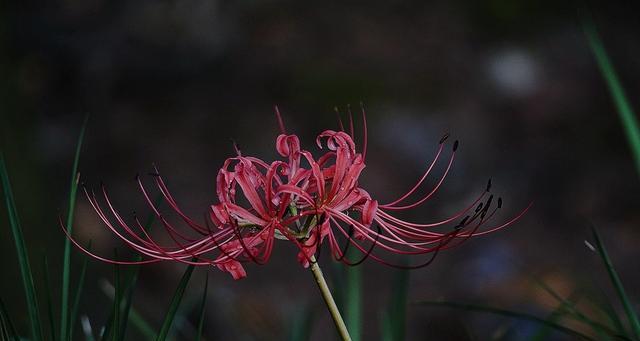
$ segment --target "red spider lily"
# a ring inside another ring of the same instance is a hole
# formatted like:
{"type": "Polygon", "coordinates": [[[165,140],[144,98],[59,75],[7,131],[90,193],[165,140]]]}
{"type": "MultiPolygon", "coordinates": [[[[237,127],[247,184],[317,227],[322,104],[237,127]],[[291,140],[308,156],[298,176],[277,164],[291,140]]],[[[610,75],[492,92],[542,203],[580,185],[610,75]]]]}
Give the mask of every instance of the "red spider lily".
{"type": "Polygon", "coordinates": [[[164,200],[181,219],[191,232],[187,233],[169,223],[153,202],[141,180],[137,179],[140,189],[149,205],[173,242],[174,245],[164,246],[155,241],[135,216],[133,224],[128,224],[114,207],[103,185],[101,190],[108,210],[103,210],[94,193],[84,189],[88,200],[106,226],[127,245],[147,258],[139,261],[119,261],[98,256],[85,249],[65,232],[75,245],[87,254],[106,262],[121,264],[143,264],[166,260],[198,265],[214,265],[238,279],[247,276],[242,264],[247,261],[263,264],[269,260],[276,239],[288,240],[299,248],[298,260],[306,267],[312,262],[321,245],[327,241],[333,258],[349,265],[358,265],[368,257],[387,265],[408,268],[416,268],[428,265],[439,251],[458,245],[471,237],[492,232],[508,226],[520,218],[531,205],[504,223],[481,229],[491,219],[502,204],[501,198],[493,205],[493,195],[489,195],[490,184],[473,202],[448,218],[433,223],[414,223],[397,218],[391,213],[415,208],[430,199],[441,186],[453,163],[458,145],[455,141],[444,173],[429,193],[412,203],[405,203],[421,186],[443,154],[446,136],[440,140],[438,150],[426,172],[410,190],[392,202],[379,205],[359,183],[359,177],[365,166],[367,138],[366,117],[362,110],[364,145],[362,153],[357,153],[354,139],[353,121],[350,114],[350,133],[345,132],[341,121],[339,131],[326,130],[317,137],[316,142],[320,150],[326,145],[327,151],[316,159],[310,151],[301,149],[297,135],[287,135],[280,114],[275,108],[282,133],[276,139],[276,150],[284,159],[268,163],[254,157],[243,156],[237,148],[237,156],[226,160],[217,175],[216,188],[219,203],[210,207],[209,219],[215,228],[211,228],[208,222],[203,226],[184,214],[156,170],[155,183],[164,200]],[[395,265],[386,259],[389,254],[415,255],[432,254],[427,260],[415,265],[395,265]],[[359,260],[349,259],[346,255],[350,246],[363,255],[359,260]]]}
{"type": "MultiPolygon", "coordinates": [[[[305,247],[299,255],[299,260],[306,266],[311,255],[315,254],[319,245],[327,238],[334,258],[350,265],[359,264],[368,257],[385,264],[405,268],[417,268],[430,264],[438,251],[458,245],[471,237],[496,231],[509,225],[517,220],[528,210],[529,206],[507,222],[481,229],[479,228],[488,223],[502,205],[501,199],[492,207],[493,195],[489,195],[490,185],[470,204],[450,217],[437,222],[427,223],[416,223],[403,220],[393,216],[391,212],[406,210],[417,207],[432,197],[441,186],[452,165],[458,145],[456,141],[444,172],[432,190],[421,198],[411,203],[402,204],[421,186],[441,156],[447,136],[441,138],[437,153],[427,170],[417,183],[406,193],[390,203],[380,204],[370,196],[368,192],[359,186],[358,179],[365,166],[366,149],[361,154],[356,151],[353,139],[353,122],[350,115],[351,134],[347,134],[341,124],[341,131],[328,130],[321,133],[316,140],[318,147],[322,149],[324,139],[328,151],[318,159],[314,159],[309,151],[301,151],[300,155],[309,165],[308,185],[283,189],[299,196],[297,211],[303,216],[320,217],[304,243],[305,247]],[[392,254],[415,255],[431,253],[432,257],[419,264],[408,266],[391,264],[373,248],[392,254]],[[347,259],[345,250],[352,245],[364,256],[357,261],[347,259]],[[438,232],[433,229],[452,223],[457,220],[461,220],[444,232],[438,232]],[[342,247],[339,239],[346,240],[342,247]],[[488,196],[487,201],[481,201],[488,196]]],[[[366,148],[366,118],[363,109],[364,135],[364,144],[366,148]]],[[[283,139],[285,135],[280,135],[279,139],[283,139]]]]}

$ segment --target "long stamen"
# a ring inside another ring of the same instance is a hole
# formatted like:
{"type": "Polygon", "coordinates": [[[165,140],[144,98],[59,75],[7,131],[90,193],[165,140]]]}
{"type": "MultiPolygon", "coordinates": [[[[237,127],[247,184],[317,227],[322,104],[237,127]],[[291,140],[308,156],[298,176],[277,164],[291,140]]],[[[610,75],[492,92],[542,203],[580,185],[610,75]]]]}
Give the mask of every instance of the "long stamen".
{"type": "Polygon", "coordinates": [[[279,109],[277,105],[274,106],[275,112],[279,126],[281,133],[282,134],[286,134],[285,126],[281,115],[279,109]]]}

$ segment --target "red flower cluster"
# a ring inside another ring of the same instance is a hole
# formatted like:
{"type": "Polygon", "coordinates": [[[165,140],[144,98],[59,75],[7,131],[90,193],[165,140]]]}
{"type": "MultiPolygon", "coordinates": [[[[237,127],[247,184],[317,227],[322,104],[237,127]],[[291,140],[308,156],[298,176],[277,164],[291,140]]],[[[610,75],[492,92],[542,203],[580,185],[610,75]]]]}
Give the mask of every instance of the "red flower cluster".
{"type": "Polygon", "coordinates": [[[493,200],[493,195],[489,194],[490,184],[472,203],[446,219],[431,223],[414,223],[397,218],[391,213],[417,207],[432,197],[441,186],[455,158],[458,142],[454,142],[444,173],[430,192],[410,203],[405,203],[421,186],[443,154],[447,136],[442,137],[435,157],[422,177],[409,191],[392,202],[381,204],[359,185],[359,177],[365,167],[367,138],[366,119],[363,109],[364,147],[361,153],[356,150],[352,122],[350,133],[345,132],[341,121],[339,131],[325,130],[316,138],[316,144],[325,153],[316,158],[310,151],[302,149],[297,135],[287,135],[276,107],[281,133],[276,139],[276,149],[283,159],[268,163],[258,158],[243,155],[237,149],[237,156],[227,159],[218,173],[216,182],[218,203],[210,207],[209,217],[211,224],[201,225],[183,213],[156,169],[155,183],[167,204],[173,209],[189,229],[189,233],[175,227],[166,220],[151,199],[142,181],[138,178],[138,184],[149,205],[174,243],[169,246],[159,245],[149,234],[137,218],[129,225],[112,204],[103,185],[102,189],[109,216],[98,203],[96,196],[85,189],[88,200],[107,227],[127,245],[145,257],[139,261],[121,261],[109,259],[93,254],[72,239],[74,244],[89,255],[106,262],[122,264],[143,264],[166,260],[198,265],[214,265],[238,279],[245,277],[244,262],[266,263],[270,257],[276,238],[289,241],[299,248],[298,261],[307,268],[323,244],[328,244],[332,257],[348,265],[358,265],[368,257],[386,265],[408,268],[416,268],[428,265],[439,251],[458,245],[471,237],[492,232],[511,224],[522,216],[529,207],[506,222],[480,230],[481,226],[488,222],[502,205],[501,199],[493,200]],[[431,254],[426,260],[416,265],[406,266],[392,264],[386,259],[394,254],[411,255],[431,254]],[[350,247],[362,256],[357,259],[350,259],[347,253],[350,247]]]}

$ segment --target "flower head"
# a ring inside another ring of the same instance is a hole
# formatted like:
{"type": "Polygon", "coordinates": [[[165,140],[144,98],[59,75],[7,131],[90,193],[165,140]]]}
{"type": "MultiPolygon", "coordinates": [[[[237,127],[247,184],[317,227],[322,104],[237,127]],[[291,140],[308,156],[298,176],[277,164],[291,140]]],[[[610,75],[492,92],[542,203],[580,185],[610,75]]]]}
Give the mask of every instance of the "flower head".
{"type": "Polygon", "coordinates": [[[276,240],[281,239],[292,243],[299,249],[298,260],[305,268],[314,261],[323,244],[327,244],[333,258],[346,264],[356,265],[369,258],[387,265],[408,268],[416,268],[428,265],[439,251],[458,245],[472,237],[493,232],[510,225],[521,217],[531,205],[505,222],[486,227],[502,204],[502,200],[489,193],[491,183],[470,203],[449,217],[435,222],[421,223],[400,219],[395,214],[400,211],[414,209],[429,200],[438,191],[452,166],[459,143],[454,142],[443,173],[429,192],[417,199],[409,200],[421,187],[445,152],[447,135],[440,140],[436,155],[423,175],[410,190],[391,202],[381,204],[361,186],[359,179],[365,167],[367,139],[366,116],[362,109],[363,135],[363,149],[358,153],[354,139],[353,119],[350,114],[350,133],[346,132],[340,120],[339,130],[326,130],[317,135],[316,144],[323,153],[316,158],[312,152],[302,149],[299,138],[286,132],[277,108],[276,112],[281,131],[276,140],[276,149],[282,158],[269,163],[255,157],[245,156],[236,148],[236,156],[227,159],[219,171],[216,180],[217,203],[211,205],[205,224],[200,224],[183,213],[156,169],[154,176],[154,183],[164,200],[185,225],[180,229],[169,222],[151,199],[147,189],[138,176],[137,181],[144,198],[172,241],[172,245],[162,245],[154,240],[136,217],[128,224],[114,207],[104,186],[101,192],[107,209],[103,209],[94,193],[84,189],[88,200],[106,226],[128,246],[142,255],[144,259],[137,261],[120,261],[95,255],[71,239],[76,246],[96,258],[107,262],[123,264],[140,264],[157,262],[165,260],[197,265],[213,265],[239,279],[247,275],[242,263],[249,262],[264,264],[269,260],[276,240]],[[388,259],[395,254],[408,255],[430,255],[415,265],[397,265],[388,259]],[[351,259],[347,255],[349,247],[361,255],[358,259],[351,259]]]}

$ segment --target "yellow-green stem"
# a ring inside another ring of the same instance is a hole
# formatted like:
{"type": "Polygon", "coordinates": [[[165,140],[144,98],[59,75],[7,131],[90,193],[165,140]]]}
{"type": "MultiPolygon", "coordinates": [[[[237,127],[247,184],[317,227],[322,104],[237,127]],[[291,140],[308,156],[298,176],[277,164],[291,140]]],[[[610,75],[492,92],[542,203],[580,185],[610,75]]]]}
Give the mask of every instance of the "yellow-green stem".
{"type": "Polygon", "coordinates": [[[348,331],[343,319],[334,300],[329,288],[324,278],[322,271],[313,255],[310,259],[311,263],[311,271],[321,292],[323,298],[332,317],[337,329],[339,334],[343,341],[352,341],[348,331]]]}

